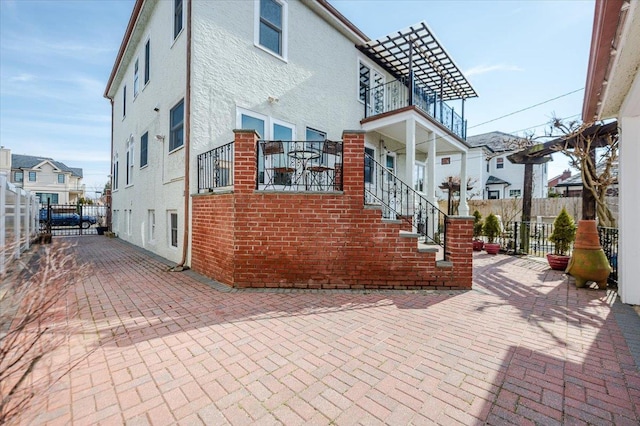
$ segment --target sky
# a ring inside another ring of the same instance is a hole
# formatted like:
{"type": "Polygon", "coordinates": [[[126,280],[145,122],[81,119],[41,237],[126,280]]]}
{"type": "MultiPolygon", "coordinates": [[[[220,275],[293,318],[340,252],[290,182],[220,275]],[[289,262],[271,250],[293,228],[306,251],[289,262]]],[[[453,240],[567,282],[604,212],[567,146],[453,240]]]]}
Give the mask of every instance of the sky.
{"type": "MultiPolygon", "coordinates": [[[[468,121],[468,136],[497,130],[521,136],[532,133],[542,137],[552,116],[573,120],[580,118],[590,45],[594,6],[593,0],[545,1],[419,0],[399,1],[331,0],[332,4],[368,36],[374,40],[424,20],[480,96],[466,101],[465,117],[468,121]]],[[[87,197],[95,197],[94,191],[101,191],[109,176],[111,107],[103,94],[135,0],[0,0],[0,145],[10,148],[13,153],[51,157],[71,167],[83,167],[87,197]]],[[[555,154],[553,162],[549,163],[549,178],[559,174],[569,166],[563,154],[555,154]]],[[[459,112],[459,101],[451,104],[459,112]]]]}

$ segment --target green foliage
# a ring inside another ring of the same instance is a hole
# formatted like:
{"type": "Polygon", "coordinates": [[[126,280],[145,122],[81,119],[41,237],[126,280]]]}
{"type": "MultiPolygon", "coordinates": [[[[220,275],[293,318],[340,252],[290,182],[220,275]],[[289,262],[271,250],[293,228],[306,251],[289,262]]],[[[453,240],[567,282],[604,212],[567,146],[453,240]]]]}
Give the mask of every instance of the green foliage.
{"type": "Polygon", "coordinates": [[[484,234],[487,238],[489,243],[494,243],[496,238],[501,232],[500,224],[497,217],[492,213],[490,213],[485,220],[484,224],[482,229],[484,234]]]}
{"type": "Polygon", "coordinates": [[[576,232],[576,226],[572,217],[567,212],[564,206],[561,211],[554,221],[553,226],[553,231],[549,238],[550,241],[554,243],[555,247],[554,253],[557,255],[566,255],[570,247],[571,243],[575,240],[576,232]]]}
{"type": "Polygon", "coordinates": [[[482,217],[481,213],[477,210],[476,209],[473,213],[474,218],[473,233],[473,237],[477,239],[478,238],[483,235],[483,226],[482,217]]]}

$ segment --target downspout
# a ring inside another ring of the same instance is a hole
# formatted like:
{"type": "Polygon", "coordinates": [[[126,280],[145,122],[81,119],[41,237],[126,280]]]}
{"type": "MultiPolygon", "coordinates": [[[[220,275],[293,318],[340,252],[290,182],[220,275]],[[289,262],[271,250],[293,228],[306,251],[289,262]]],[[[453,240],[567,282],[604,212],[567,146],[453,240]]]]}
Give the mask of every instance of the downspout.
{"type": "Polygon", "coordinates": [[[109,184],[108,194],[105,194],[105,199],[108,203],[107,218],[106,217],[107,223],[108,231],[113,233],[112,224],[112,200],[113,182],[114,178],[113,174],[114,144],[114,100],[110,97],[106,97],[109,99],[111,107],[111,131],[110,142],[111,150],[110,166],[109,175],[111,178],[109,184]]]}
{"type": "Polygon", "coordinates": [[[189,268],[185,266],[189,247],[190,211],[189,207],[190,201],[190,108],[191,69],[191,14],[192,2],[189,0],[187,2],[187,14],[186,33],[187,37],[186,46],[186,84],[185,107],[185,124],[184,128],[185,134],[185,166],[184,189],[184,222],[183,245],[182,260],[171,270],[178,272],[189,268]]]}

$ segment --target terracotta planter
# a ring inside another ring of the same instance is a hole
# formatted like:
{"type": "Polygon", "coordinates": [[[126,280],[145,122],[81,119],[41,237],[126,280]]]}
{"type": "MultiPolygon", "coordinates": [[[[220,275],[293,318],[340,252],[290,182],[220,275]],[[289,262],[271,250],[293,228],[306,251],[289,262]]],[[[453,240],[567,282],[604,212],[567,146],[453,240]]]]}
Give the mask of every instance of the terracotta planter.
{"type": "Polygon", "coordinates": [[[484,241],[480,240],[475,240],[471,243],[473,244],[473,250],[475,251],[479,251],[483,250],[484,245],[484,241]]]}
{"type": "Polygon", "coordinates": [[[487,254],[492,254],[494,255],[499,253],[500,247],[501,247],[499,243],[485,243],[484,246],[484,250],[485,250],[487,254]]]}
{"type": "Polygon", "coordinates": [[[579,220],[573,252],[567,268],[567,272],[574,277],[578,288],[585,286],[587,282],[594,281],[600,289],[606,288],[607,283],[607,279],[612,270],[607,258],[600,245],[596,222],[593,220],[579,220]]]}
{"type": "Polygon", "coordinates": [[[570,258],[570,256],[557,255],[553,254],[547,254],[547,259],[551,269],[555,270],[566,271],[570,258]]]}

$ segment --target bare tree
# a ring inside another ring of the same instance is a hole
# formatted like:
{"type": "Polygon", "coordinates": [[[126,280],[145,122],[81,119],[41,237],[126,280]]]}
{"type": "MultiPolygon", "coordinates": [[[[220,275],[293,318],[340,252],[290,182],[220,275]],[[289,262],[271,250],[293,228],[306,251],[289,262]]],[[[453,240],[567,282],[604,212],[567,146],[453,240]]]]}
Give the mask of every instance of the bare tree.
{"type": "Polygon", "coordinates": [[[48,388],[67,372],[46,371],[42,374],[35,374],[35,370],[44,359],[66,341],[70,333],[67,320],[70,314],[67,299],[68,292],[84,274],[84,269],[77,264],[68,244],[53,243],[55,244],[38,246],[28,263],[19,265],[1,277],[0,286],[0,424],[10,423],[29,407],[34,397],[48,388]]]}
{"type": "Polygon", "coordinates": [[[569,157],[571,165],[580,170],[584,191],[588,191],[594,198],[596,205],[596,212],[599,225],[607,227],[616,227],[616,221],[606,201],[608,189],[616,182],[617,178],[616,168],[618,159],[618,133],[604,135],[593,133],[586,134],[584,130],[591,127],[594,123],[582,123],[578,121],[564,122],[560,118],[554,117],[551,123],[551,134],[559,132],[565,141],[560,152],[569,157]],[[596,157],[596,151],[599,147],[599,158],[596,157]]]}
{"type": "MultiPolygon", "coordinates": [[[[439,189],[447,192],[447,196],[448,214],[451,215],[458,214],[460,199],[460,176],[449,176],[439,185],[439,189]]],[[[468,177],[467,182],[467,201],[480,194],[480,190],[473,191],[473,189],[478,182],[477,178],[468,177]]]]}

